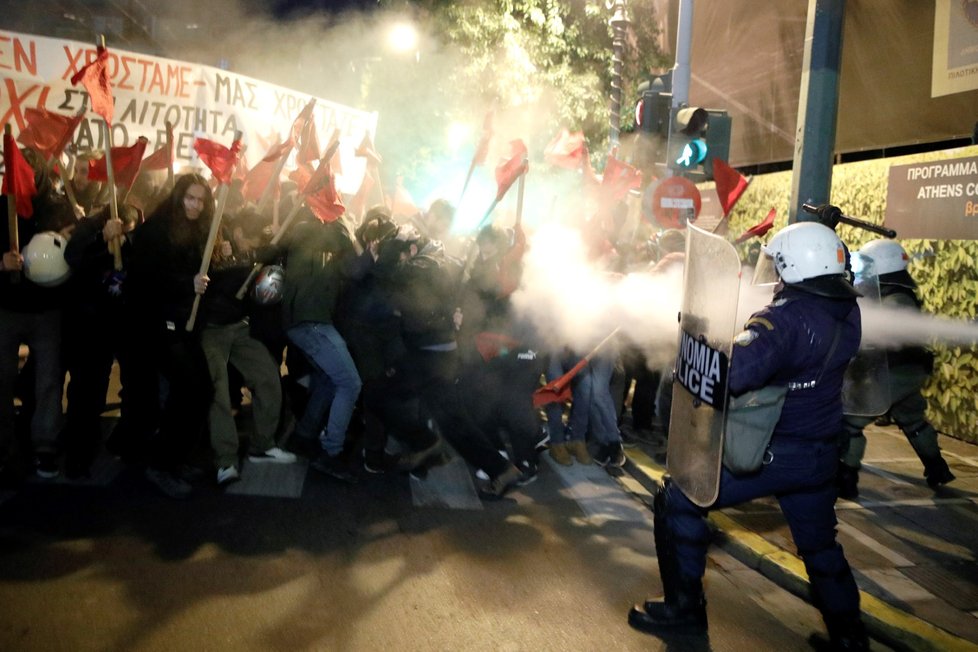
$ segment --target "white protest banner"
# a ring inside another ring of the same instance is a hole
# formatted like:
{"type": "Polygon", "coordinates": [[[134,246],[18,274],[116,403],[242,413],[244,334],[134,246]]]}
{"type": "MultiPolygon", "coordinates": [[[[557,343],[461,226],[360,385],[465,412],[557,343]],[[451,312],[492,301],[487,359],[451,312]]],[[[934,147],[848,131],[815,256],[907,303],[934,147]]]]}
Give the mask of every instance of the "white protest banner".
{"type": "MultiPolygon", "coordinates": [[[[221,69],[117,49],[109,41],[109,74],[115,102],[115,114],[112,134],[114,147],[129,146],[142,135],[149,139],[148,152],[163,145],[166,138],[166,121],[174,125],[175,165],[196,163],[193,142],[197,136],[224,142],[240,129],[246,149],[244,157],[249,166],[256,164],[277,137],[287,138],[293,121],[312,96],[221,69]]],[[[97,55],[94,44],[0,30],[0,124],[10,122],[15,134],[25,127],[24,110],[35,106],[67,115],[79,111],[85,100],[85,89],[70,83],[71,76],[97,55]]],[[[367,161],[353,154],[366,133],[375,135],[378,113],[362,111],[317,97],[313,117],[318,134],[329,134],[339,128],[342,171],[335,181],[340,192],[355,193],[360,185],[367,161]]],[[[104,134],[94,113],[89,113],[76,130],[73,143],[80,148],[103,148],[104,134]]]]}

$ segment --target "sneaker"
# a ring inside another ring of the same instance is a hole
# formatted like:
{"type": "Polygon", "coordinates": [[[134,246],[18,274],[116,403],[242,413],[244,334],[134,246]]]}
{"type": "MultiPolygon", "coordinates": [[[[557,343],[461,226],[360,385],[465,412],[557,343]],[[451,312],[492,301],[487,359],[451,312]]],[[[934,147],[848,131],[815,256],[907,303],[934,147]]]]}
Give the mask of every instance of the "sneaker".
{"type": "Polygon", "coordinates": [[[388,453],[384,450],[377,451],[373,450],[363,450],[363,462],[364,470],[371,474],[384,474],[397,469],[400,456],[388,453]]]}
{"type": "Polygon", "coordinates": [[[285,451],[278,447],[273,447],[261,453],[251,453],[248,457],[250,463],[264,463],[291,464],[297,462],[297,456],[293,453],[285,451]]]}
{"type": "Polygon", "coordinates": [[[581,439],[574,439],[566,441],[566,446],[568,451],[579,464],[587,465],[591,464],[593,460],[588,449],[585,441],[581,439]]]}
{"type": "Polygon", "coordinates": [[[535,445],[535,449],[538,453],[543,451],[547,449],[551,439],[548,428],[546,426],[542,426],[539,434],[540,438],[535,445]]]}
{"type": "Polygon", "coordinates": [[[620,442],[602,445],[597,456],[593,459],[599,466],[604,467],[619,468],[623,467],[626,459],[623,448],[620,442]]]}
{"type": "Polygon", "coordinates": [[[240,475],[238,469],[233,465],[217,468],[216,481],[218,486],[223,486],[234,482],[240,479],[240,475]]]}
{"type": "Polygon", "coordinates": [[[521,472],[521,476],[516,483],[519,486],[525,486],[530,484],[537,480],[538,476],[538,466],[536,463],[526,460],[521,462],[518,467],[521,472]]]}
{"type": "Polygon", "coordinates": [[[318,472],[349,484],[354,484],[359,480],[356,476],[338,456],[332,457],[324,452],[316,460],[311,463],[310,467],[318,472]]]}
{"type": "Polygon", "coordinates": [[[557,443],[552,443],[549,447],[549,454],[552,459],[559,464],[566,466],[569,466],[573,464],[573,460],[569,450],[565,442],[561,442],[557,443]]]}
{"type": "Polygon", "coordinates": [[[191,485],[184,480],[169,472],[150,467],[145,470],[145,478],[152,484],[162,493],[170,498],[179,499],[186,499],[191,495],[192,489],[191,485]]]}
{"type": "Polygon", "coordinates": [[[641,440],[631,431],[627,429],[623,429],[619,432],[623,448],[636,448],[641,440]]]}
{"type": "Polygon", "coordinates": [[[57,478],[60,474],[60,468],[57,454],[52,452],[38,452],[35,458],[35,468],[37,476],[44,479],[52,479],[57,478]]]}
{"type": "Polygon", "coordinates": [[[507,469],[497,476],[489,481],[480,491],[481,497],[491,500],[496,500],[501,498],[511,489],[518,484],[523,475],[521,471],[516,466],[510,465],[507,469]]]}

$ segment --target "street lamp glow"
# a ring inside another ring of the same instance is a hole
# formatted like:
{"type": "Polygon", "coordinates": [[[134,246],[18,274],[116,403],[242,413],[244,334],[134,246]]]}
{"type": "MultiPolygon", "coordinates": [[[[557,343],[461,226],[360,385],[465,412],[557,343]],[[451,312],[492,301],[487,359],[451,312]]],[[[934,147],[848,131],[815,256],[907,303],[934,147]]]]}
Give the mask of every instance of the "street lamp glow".
{"type": "Polygon", "coordinates": [[[416,30],[413,25],[406,23],[398,23],[391,28],[388,34],[388,43],[392,50],[403,53],[414,51],[416,48],[418,40],[418,35],[416,30]]]}

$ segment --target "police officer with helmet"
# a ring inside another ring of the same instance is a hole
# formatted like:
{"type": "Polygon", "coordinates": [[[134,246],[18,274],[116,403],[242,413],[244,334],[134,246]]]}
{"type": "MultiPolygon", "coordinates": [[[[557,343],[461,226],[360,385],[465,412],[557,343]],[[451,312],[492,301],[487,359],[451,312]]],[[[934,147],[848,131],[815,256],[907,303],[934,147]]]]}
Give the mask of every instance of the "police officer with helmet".
{"type": "MultiPolygon", "coordinates": [[[[936,488],[955,479],[940,451],[935,428],[925,418],[927,403],[919,391],[933,369],[933,355],[923,347],[911,346],[887,353],[890,383],[890,402],[889,415],[904,433],[924,466],[924,476],[929,487],[936,488]]],[[[866,244],[859,253],[872,259],[879,278],[882,306],[919,313],[922,305],[916,294],[917,285],[907,270],[909,257],[898,241],[886,239],[878,239],[866,244]]],[[[858,495],[858,471],[867,445],[863,430],[873,419],[869,417],[845,415],[845,432],[842,442],[838,481],[840,498],[855,499],[858,495]]]]}
{"type": "Polygon", "coordinates": [[[814,222],[795,223],[777,233],[763,250],[772,260],[781,280],[772,302],[748,320],[743,331],[735,339],[729,374],[729,392],[733,396],[772,385],[786,386],[788,391],[761,470],[738,476],[723,468],[717,500],[708,508],[698,507],[668,478],[654,500],[654,532],[664,597],[633,607],[629,614],[629,625],[648,634],[707,631],[706,602],[702,584],[710,535],[705,518],[707,512],[766,496],[776,496],[810,578],[814,603],[823,615],[833,650],[868,650],[868,640],[860,615],[858,588],[842,549],[836,540],[835,493],[838,439],[843,428],[842,385],[846,366],[858,350],[861,334],[860,312],[856,302],[857,294],[845,275],[846,249],[832,229],[814,222]]]}

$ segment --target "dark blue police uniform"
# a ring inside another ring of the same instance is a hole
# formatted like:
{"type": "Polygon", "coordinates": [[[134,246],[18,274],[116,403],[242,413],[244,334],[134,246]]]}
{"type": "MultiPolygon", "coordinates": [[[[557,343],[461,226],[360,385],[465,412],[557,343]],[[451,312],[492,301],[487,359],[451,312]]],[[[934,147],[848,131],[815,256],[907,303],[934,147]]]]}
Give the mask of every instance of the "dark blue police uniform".
{"type": "MultiPolygon", "coordinates": [[[[840,623],[859,622],[859,596],[852,572],[836,539],[835,487],[838,444],[843,422],[841,391],[845,369],[858,348],[861,334],[860,313],[854,296],[838,297],[820,296],[805,290],[804,283],[783,286],[769,306],[752,316],[735,340],[730,373],[730,393],[734,396],[772,384],[790,387],[764,465],[759,472],[738,476],[723,468],[718,499],[710,509],[722,508],[765,496],[777,497],[809,576],[816,604],[831,632],[840,623]]],[[[704,573],[710,534],[704,517],[708,510],[694,505],[675,484],[669,483],[657,499],[655,524],[657,543],[665,543],[666,554],[675,554],[676,580],[699,582],[704,573]]]]}

